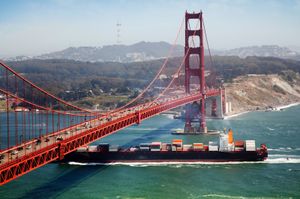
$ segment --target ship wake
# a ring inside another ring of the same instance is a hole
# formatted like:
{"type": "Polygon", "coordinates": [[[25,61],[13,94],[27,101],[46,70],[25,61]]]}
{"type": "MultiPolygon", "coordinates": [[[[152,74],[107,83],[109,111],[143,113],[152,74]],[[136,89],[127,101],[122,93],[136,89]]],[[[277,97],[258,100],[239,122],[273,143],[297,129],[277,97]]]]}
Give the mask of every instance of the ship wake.
{"type": "Polygon", "coordinates": [[[300,155],[292,155],[272,154],[268,159],[264,161],[235,161],[229,162],[231,161],[225,162],[184,162],[180,161],[166,162],[124,162],[102,163],[90,163],[72,162],[68,162],[69,165],[88,166],[119,166],[126,166],[139,167],[160,166],[167,166],[178,167],[178,168],[186,166],[208,165],[229,165],[250,164],[300,164],[300,155]]]}

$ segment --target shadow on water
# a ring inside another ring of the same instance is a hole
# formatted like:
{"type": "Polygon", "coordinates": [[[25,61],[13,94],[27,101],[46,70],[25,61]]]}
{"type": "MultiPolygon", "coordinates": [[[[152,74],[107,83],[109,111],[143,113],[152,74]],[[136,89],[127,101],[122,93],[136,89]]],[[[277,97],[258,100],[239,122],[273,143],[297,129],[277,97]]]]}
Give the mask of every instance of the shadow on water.
{"type": "MultiPolygon", "coordinates": [[[[54,198],[65,192],[71,188],[92,177],[97,173],[102,172],[110,166],[103,165],[91,166],[77,166],[73,168],[68,165],[61,164],[60,166],[70,167],[65,169],[71,169],[70,171],[60,176],[49,182],[45,183],[38,187],[28,192],[21,197],[22,199],[37,198],[54,198]]],[[[146,142],[162,134],[154,133],[161,130],[157,129],[156,130],[152,130],[147,133],[141,134],[141,136],[123,145],[124,146],[130,146],[137,145],[137,143],[146,142]]],[[[161,127],[164,129],[171,129],[175,125],[171,123],[161,127]]],[[[170,131],[166,131],[166,133],[170,133],[170,131]]],[[[56,162],[52,164],[57,164],[56,162]]]]}
{"type": "MultiPolygon", "coordinates": [[[[38,187],[28,192],[20,198],[24,199],[39,198],[53,198],[57,197],[61,194],[68,190],[72,187],[82,182],[100,172],[104,171],[109,166],[87,166],[81,167],[76,166],[76,168],[67,168],[72,170],[64,174],[49,182],[45,183],[38,187]]],[[[66,165],[60,165],[63,166],[68,166],[66,165]]],[[[57,163],[52,163],[55,164],[57,163]]]]}

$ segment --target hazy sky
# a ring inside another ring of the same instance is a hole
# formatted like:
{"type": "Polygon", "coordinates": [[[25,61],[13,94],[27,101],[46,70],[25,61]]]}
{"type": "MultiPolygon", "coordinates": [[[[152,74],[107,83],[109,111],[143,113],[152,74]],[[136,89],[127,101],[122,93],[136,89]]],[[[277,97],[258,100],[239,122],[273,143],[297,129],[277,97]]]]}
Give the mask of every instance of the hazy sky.
{"type": "MultiPolygon", "coordinates": [[[[117,39],[117,22],[121,22],[121,40],[123,44],[130,44],[142,41],[166,41],[172,43],[186,10],[191,11],[203,10],[210,46],[215,49],[227,49],[251,45],[276,44],[283,46],[300,46],[300,0],[146,0],[40,0],[0,0],[0,56],[35,55],[60,50],[72,46],[99,46],[115,44],[117,39]]],[[[181,34],[181,39],[185,35],[181,34]]]]}

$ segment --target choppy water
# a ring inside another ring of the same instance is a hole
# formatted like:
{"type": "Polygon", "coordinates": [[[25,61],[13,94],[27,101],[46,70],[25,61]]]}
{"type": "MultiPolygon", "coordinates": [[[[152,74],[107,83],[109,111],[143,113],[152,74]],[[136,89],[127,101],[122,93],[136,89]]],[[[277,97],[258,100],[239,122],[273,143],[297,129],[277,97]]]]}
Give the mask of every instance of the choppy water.
{"type": "MultiPolygon", "coordinates": [[[[101,198],[221,198],[232,198],[236,199],[249,198],[300,198],[300,105],[281,112],[262,112],[250,113],[226,120],[208,121],[209,127],[217,129],[232,128],[236,139],[255,139],[257,143],[266,143],[269,149],[270,156],[267,161],[260,163],[247,162],[233,163],[200,163],[196,164],[182,163],[120,164],[109,164],[105,165],[93,164],[88,165],[84,164],[71,163],[67,165],[49,164],[26,175],[0,188],[0,198],[101,198]]],[[[168,142],[175,137],[184,139],[185,142],[207,142],[218,138],[214,136],[175,136],[170,134],[170,129],[182,128],[183,122],[179,120],[174,120],[166,116],[158,116],[145,122],[139,126],[131,127],[98,141],[129,146],[151,141],[163,141],[168,142]]]]}

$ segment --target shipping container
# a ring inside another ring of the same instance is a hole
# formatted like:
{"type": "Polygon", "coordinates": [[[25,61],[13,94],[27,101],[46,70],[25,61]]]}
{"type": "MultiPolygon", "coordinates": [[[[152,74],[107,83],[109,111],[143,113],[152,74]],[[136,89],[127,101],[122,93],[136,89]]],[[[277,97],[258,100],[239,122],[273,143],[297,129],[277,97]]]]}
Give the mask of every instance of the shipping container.
{"type": "Polygon", "coordinates": [[[119,145],[110,145],[109,147],[109,151],[112,152],[118,152],[120,148],[119,145]]]}
{"type": "Polygon", "coordinates": [[[204,149],[204,145],[200,146],[193,146],[193,150],[196,151],[203,151],[204,149]]]}
{"type": "Polygon", "coordinates": [[[166,143],[162,143],[161,151],[162,150],[163,151],[167,151],[167,144],[166,143]]]}
{"type": "Polygon", "coordinates": [[[152,144],[148,143],[141,143],[139,146],[140,150],[148,150],[149,152],[150,149],[150,145],[152,144]]]}
{"type": "Polygon", "coordinates": [[[204,145],[203,149],[205,150],[203,151],[208,151],[208,145],[204,145]]]}
{"type": "Polygon", "coordinates": [[[244,147],[244,141],[242,140],[237,140],[235,141],[234,142],[234,146],[237,147],[244,147]]]}
{"type": "Polygon", "coordinates": [[[181,147],[176,147],[176,151],[183,151],[183,148],[181,147]]]}
{"type": "Polygon", "coordinates": [[[162,143],[160,142],[152,142],[150,146],[150,150],[153,151],[160,151],[161,149],[162,143]]]}
{"type": "Polygon", "coordinates": [[[193,146],[190,144],[186,145],[183,145],[183,150],[185,151],[189,151],[193,149],[193,146]]]}
{"type": "Polygon", "coordinates": [[[148,143],[140,143],[139,147],[140,146],[141,147],[142,146],[147,146],[148,147],[152,144],[148,143]]]}
{"type": "Polygon", "coordinates": [[[98,151],[105,152],[109,151],[109,144],[107,143],[102,143],[98,145],[97,148],[98,151]]]}
{"type": "Polygon", "coordinates": [[[177,151],[177,147],[173,145],[172,145],[171,149],[172,147],[172,151],[177,151]]]}
{"type": "Polygon", "coordinates": [[[204,146],[204,144],[202,143],[193,143],[193,147],[196,148],[203,148],[204,146]]]}
{"type": "Polygon", "coordinates": [[[234,147],[234,151],[244,151],[244,147],[234,147]]]}
{"type": "Polygon", "coordinates": [[[97,146],[95,145],[90,145],[92,146],[88,146],[88,151],[92,152],[96,152],[97,150],[97,146]]]}
{"type": "Polygon", "coordinates": [[[245,143],[245,147],[246,151],[256,151],[255,140],[246,140],[245,143]]]}
{"type": "Polygon", "coordinates": [[[89,149],[86,147],[79,147],[77,150],[77,152],[85,152],[89,149]]]}
{"type": "Polygon", "coordinates": [[[157,152],[161,151],[160,147],[159,149],[153,148],[149,149],[152,151],[159,151],[157,152]]]}
{"type": "Polygon", "coordinates": [[[256,148],[254,147],[246,147],[246,151],[256,151],[256,148]]]}
{"type": "Polygon", "coordinates": [[[209,151],[218,151],[218,146],[214,145],[209,145],[208,148],[209,151]]]}
{"type": "Polygon", "coordinates": [[[172,149],[172,144],[168,143],[167,142],[166,147],[167,151],[171,151],[172,149]]]}
{"type": "Polygon", "coordinates": [[[177,144],[182,145],[183,142],[182,139],[173,139],[172,142],[172,144],[177,144]]]}
{"type": "Polygon", "coordinates": [[[149,151],[150,149],[150,147],[145,147],[147,146],[143,147],[139,147],[141,151],[149,151]]]}

